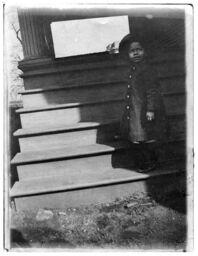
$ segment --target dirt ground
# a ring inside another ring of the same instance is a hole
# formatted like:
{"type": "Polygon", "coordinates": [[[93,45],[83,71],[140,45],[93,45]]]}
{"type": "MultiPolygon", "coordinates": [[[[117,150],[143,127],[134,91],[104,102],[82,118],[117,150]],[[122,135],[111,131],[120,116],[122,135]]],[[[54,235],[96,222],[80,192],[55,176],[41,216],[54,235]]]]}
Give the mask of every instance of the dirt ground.
{"type": "Polygon", "coordinates": [[[137,194],[130,197],[118,199],[109,204],[96,205],[92,205],[88,207],[68,208],[64,210],[56,209],[46,209],[33,212],[28,211],[18,212],[12,212],[11,221],[11,232],[12,248],[92,248],[113,248],[126,249],[143,250],[147,249],[174,250],[185,251],[186,245],[186,201],[185,194],[181,192],[176,192],[164,195],[160,195],[154,199],[144,194],[137,194]],[[42,219],[42,211],[48,213],[47,218],[42,219]],[[41,214],[38,219],[39,211],[41,214]]]}

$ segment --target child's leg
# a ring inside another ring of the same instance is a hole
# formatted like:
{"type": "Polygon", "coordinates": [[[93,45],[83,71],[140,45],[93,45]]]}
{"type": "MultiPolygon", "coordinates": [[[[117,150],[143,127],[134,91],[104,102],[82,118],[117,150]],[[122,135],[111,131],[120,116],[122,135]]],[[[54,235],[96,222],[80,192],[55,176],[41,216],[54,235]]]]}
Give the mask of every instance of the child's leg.
{"type": "Polygon", "coordinates": [[[135,160],[136,168],[139,172],[145,172],[145,173],[155,169],[157,161],[158,161],[157,143],[153,143],[155,142],[149,143],[141,142],[138,144],[133,146],[136,148],[134,156],[135,160]]]}
{"type": "Polygon", "coordinates": [[[165,144],[158,141],[151,143],[146,143],[147,145],[148,150],[147,148],[148,152],[149,151],[150,162],[153,163],[154,163],[158,165],[164,161],[165,161],[166,157],[166,148],[165,144]]]}
{"type": "Polygon", "coordinates": [[[156,163],[158,160],[158,144],[155,140],[155,142],[147,142],[145,143],[147,148],[148,156],[148,162],[151,164],[156,163]]]}
{"type": "Polygon", "coordinates": [[[135,168],[139,170],[142,169],[142,170],[147,168],[149,160],[149,156],[147,146],[146,144],[142,142],[137,142],[139,143],[133,143],[132,145],[133,151],[132,149],[133,154],[134,164],[135,164],[135,168]]]}

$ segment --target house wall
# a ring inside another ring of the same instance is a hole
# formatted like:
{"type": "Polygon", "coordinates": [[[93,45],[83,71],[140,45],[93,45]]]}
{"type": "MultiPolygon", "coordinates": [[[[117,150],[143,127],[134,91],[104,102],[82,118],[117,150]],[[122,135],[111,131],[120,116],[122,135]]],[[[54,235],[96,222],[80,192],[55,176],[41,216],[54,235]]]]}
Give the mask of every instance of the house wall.
{"type": "MultiPolygon", "coordinates": [[[[43,24],[42,31],[40,26],[39,28],[40,37],[33,40],[40,40],[37,46],[41,43],[43,45],[43,32],[46,38],[47,45],[42,49],[48,49],[48,53],[44,57],[42,54],[29,58],[27,57],[19,63],[19,67],[23,72],[24,86],[26,90],[22,95],[24,107],[34,109],[29,113],[20,113],[21,119],[31,127],[36,125],[51,124],[58,125],[65,124],[57,119],[50,119],[50,115],[65,115],[66,111],[58,109],[60,104],[78,104],[67,112],[67,117],[71,116],[76,120],[81,122],[92,121],[99,122],[103,121],[110,116],[119,120],[121,116],[122,111],[118,112],[119,105],[121,107],[124,100],[126,73],[126,62],[118,55],[111,55],[106,52],[58,59],[54,59],[53,45],[50,28],[50,22],[60,20],[66,20],[105,16],[112,15],[113,11],[106,12],[102,10],[99,12],[85,13],[78,10],[71,12],[58,10],[38,12],[34,10],[32,13],[31,24],[34,27],[33,31],[35,35],[39,32],[35,28],[40,25],[42,19],[43,24]],[[50,108],[50,114],[46,113],[45,118],[41,112],[46,108],[50,108]],[[116,108],[115,100],[120,101],[116,108]],[[36,18],[42,17],[38,23],[36,18]],[[28,118],[33,121],[29,124],[28,118]],[[88,113],[92,113],[91,118],[88,113]],[[106,110],[108,107],[108,116],[106,110]],[[37,113],[33,113],[35,109],[37,113]]],[[[137,35],[142,38],[148,54],[151,63],[158,71],[160,89],[163,94],[167,112],[169,119],[169,124],[170,138],[175,139],[185,138],[185,110],[186,98],[185,69],[184,14],[174,15],[155,14],[153,18],[148,18],[145,12],[136,14],[128,12],[130,29],[132,34],[137,35]]],[[[127,9],[123,11],[115,12],[114,15],[127,14],[127,9]]],[[[34,50],[34,42],[28,39],[31,45],[28,49],[34,50]]],[[[35,49],[34,53],[38,53],[41,49],[35,49]]]]}

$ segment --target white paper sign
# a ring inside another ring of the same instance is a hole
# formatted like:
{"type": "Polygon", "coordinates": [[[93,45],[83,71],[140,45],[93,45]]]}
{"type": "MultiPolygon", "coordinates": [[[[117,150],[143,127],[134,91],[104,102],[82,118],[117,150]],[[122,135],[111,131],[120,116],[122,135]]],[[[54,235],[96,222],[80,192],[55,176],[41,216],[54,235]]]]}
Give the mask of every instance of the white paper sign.
{"type": "Polygon", "coordinates": [[[55,22],[51,23],[51,27],[54,47],[55,55],[56,58],[72,56],[101,52],[105,52],[108,45],[116,41],[120,41],[123,37],[129,33],[129,27],[128,16],[114,16],[116,17],[93,18],[89,19],[85,19],[65,21],[55,22]]]}

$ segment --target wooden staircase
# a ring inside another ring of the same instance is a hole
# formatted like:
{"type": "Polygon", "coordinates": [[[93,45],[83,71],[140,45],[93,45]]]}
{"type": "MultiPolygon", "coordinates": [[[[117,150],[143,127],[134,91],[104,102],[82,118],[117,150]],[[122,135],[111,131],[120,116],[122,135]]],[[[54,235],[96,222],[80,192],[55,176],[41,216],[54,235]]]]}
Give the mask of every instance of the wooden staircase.
{"type": "MultiPolygon", "coordinates": [[[[107,202],[121,196],[125,196],[137,191],[149,191],[148,184],[149,179],[159,183],[162,177],[174,186],[179,181],[172,178],[182,171],[177,168],[162,168],[147,174],[137,173],[133,168],[133,155],[129,148],[128,142],[115,140],[115,136],[119,133],[119,123],[124,105],[124,97],[127,84],[124,80],[115,79],[110,82],[112,76],[117,70],[113,70],[113,61],[108,67],[94,63],[84,67],[89,73],[85,78],[92,80],[97,72],[96,81],[84,81],[85,75],[81,78],[82,70],[75,68],[60,72],[63,76],[71,79],[71,84],[68,78],[66,86],[58,86],[53,79],[54,86],[47,86],[49,79],[49,71],[46,67],[42,70],[32,69],[24,75],[25,85],[31,77],[31,86],[34,81],[41,81],[45,85],[40,89],[37,82],[35,88],[28,88],[22,94],[24,107],[16,111],[20,116],[22,128],[16,131],[13,135],[18,137],[21,152],[12,159],[12,164],[16,166],[19,179],[10,190],[10,197],[14,200],[17,210],[43,207],[52,208],[62,208],[92,203],[107,202]],[[104,79],[102,70],[106,69],[110,69],[104,79]],[[75,83],[72,73],[80,82],[75,83]]],[[[183,78],[184,74],[176,66],[181,67],[181,63],[176,59],[174,68],[175,72],[170,68],[170,74],[166,71],[162,83],[162,88],[169,117],[172,123],[171,138],[181,139],[178,128],[184,133],[184,115],[185,111],[183,78]],[[180,100],[175,101],[176,97],[180,100]]],[[[58,76],[59,70],[54,69],[54,74],[52,78],[58,76]]],[[[174,151],[177,155],[177,147],[174,151]]],[[[163,71],[159,74],[163,76],[163,71]]]]}

